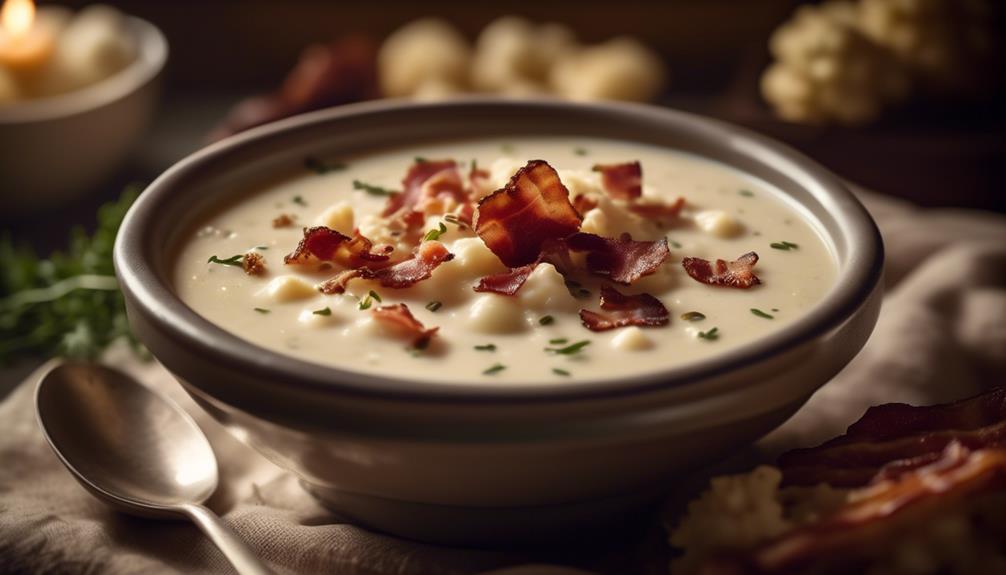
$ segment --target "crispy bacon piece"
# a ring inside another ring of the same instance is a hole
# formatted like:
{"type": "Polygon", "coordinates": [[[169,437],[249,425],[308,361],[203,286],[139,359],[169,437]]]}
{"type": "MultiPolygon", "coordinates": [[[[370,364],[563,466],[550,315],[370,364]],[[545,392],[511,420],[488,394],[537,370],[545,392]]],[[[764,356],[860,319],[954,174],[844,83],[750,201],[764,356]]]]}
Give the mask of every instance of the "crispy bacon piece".
{"type": "Polygon", "coordinates": [[[892,480],[882,480],[870,486],[853,492],[850,501],[831,515],[819,521],[793,529],[743,557],[716,560],[706,567],[701,573],[788,573],[817,571],[811,568],[815,565],[828,565],[827,572],[859,572],[857,563],[868,562],[870,549],[876,554],[883,546],[882,534],[904,526],[906,521],[924,523],[929,516],[949,506],[958,506],[961,501],[1006,489],[1006,449],[970,450],[954,441],[946,446],[934,462],[905,473],[892,480]]]}
{"type": "Polygon", "coordinates": [[[604,285],[601,289],[600,305],[602,309],[613,313],[604,314],[584,309],[579,312],[583,325],[593,331],[605,331],[621,327],[632,326],[653,327],[667,325],[669,321],[669,312],[658,299],[649,294],[625,295],[610,287],[604,285]]]}
{"type": "Polygon", "coordinates": [[[243,255],[241,262],[244,272],[248,275],[260,275],[264,274],[266,270],[265,263],[265,258],[260,254],[256,252],[249,252],[243,255]]]}
{"type": "Polygon", "coordinates": [[[546,161],[532,160],[514,174],[506,186],[481,200],[476,211],[475,222],[475,231],[485,243],[507,266],[514,268],[529,264],[537,260],[546,241],[565,238],[579,229],[581,218],[570,202],[568,191],[559,178],[557,173],[546,161]]]}
{"type": "Polygon", "coordinates": [[[454,254],[450,253],[442,243],[435,241],[428,241],[421,244],[414,256],[391,266],[378,269],[372,269],[365,267],[344,271],[319,285],[317,289],[327,294],[333,294],[344,293],[349,281],[355,278],[372,279],[376,280],[384,287],[396,289],[403,289],[429,278],[434,270],[441,264],[454,258],[454,254]]]}
{"type": "Polygon", "coordinates": [[[779,461],[786,484],[807,485],[826,483],[836,486],[862,486],[876,477],[892,478],[935,461],[946,446],[955,441],[968,449],[1006,448],[1006,388],[1001,387],[972,398],[949,404],[924,407],[915,407],[903,404],[888,404],[870,408],[863,417],[849,428],[846,434],[813,448],[793,450],[783,455],[779,461]]]}
{"type": "Polygon", "coordinates": [[[292,227],[296,222],[296,215],[289,214],[283,213],[273,219],[272,224],[272,228],[277,228],[292,227]]]}
{"type": "Polygon", "coordinates": [[[520,289],[537,266],[539,262],[536,261],[530,264],[511,269],[507,272],[481,278],[478,283],[473,289],[478,292],[491,292],[503,295],[513,296],[520,289]]]}
{"type": "Polygon", "coordinates": [[[570,250],[587,252],[586,262],[588,270],[592,273],[608,277],[611,280],[627,286],[643,276],[653,273],[670,255],[666,238],[656,241],[634,241],[629,233],[623,233],[619,239],[607,238],[584,232],[578,232],[567,238],[566,243],[570,250]]]}
{"type": "MultiPolygon", "coordinates": [[[[439,160],[437,161],[417,161],[409,169],[402,181],[403,191],[389,197],[381,216],[388,217],[404,208],[411,210],[425,197],[435,197],[443,192],[452,195],[463,194],[463,185],[457,171],[457,166],[455,160],[439,160]],[[432,185],[428,187],[425,185],[429,180],[432,185]]],[[[459,197],[459,201],[465,199],[459,197]]]]}
{"type": "Polygon", "coordinates": [[[593,171],[601,173],[602,188],[614,199],[630,201],[641,196],[642,192],[642,169],[639,161],[605,165],[599,164],[593,166],[593,171]]]}
{"type": "Polygon", "coordinates": [[[284,258],[285,264],[308,264],[326,262],[334,262],[350,268],[367,266],[372,267],[379,267],[387,264],[390,258],[391,246],[385,246],[375,253],[373,242],[356,232],[352,238],[324,226],[304,228],[304,236],[295,250],[284,258]]]}
{"type": "Polygon", "coordinates": [[[686,257],[682,260],[682,264],[688,275],[699,282],[711,285],[746,289],[761,282],[752,270],[759,259],[755,252],[749,252],[740,256],[737,260],[728,262],[718,258],[714,264],[705,259],[690,257],[686,257]]]}
{"type": "Polygon", "coordinates": [[[372,310],[374,319],[402,328],[413,336],[413,347],[420,349],[427,347],[431,339],[439,329],[438,327],[427,328],[413,316],[407,305],[403,303],[380,306],[372,310]]]}
{"type": "Polygon", "coordinates": [[[675,201],[670,203],[658,202],[634,202],[627,205],[627,209],[635,214],[647,219],[664,220],[676,218],[679,215],[685,204],[685,198],[679,197],[675,201]]]}

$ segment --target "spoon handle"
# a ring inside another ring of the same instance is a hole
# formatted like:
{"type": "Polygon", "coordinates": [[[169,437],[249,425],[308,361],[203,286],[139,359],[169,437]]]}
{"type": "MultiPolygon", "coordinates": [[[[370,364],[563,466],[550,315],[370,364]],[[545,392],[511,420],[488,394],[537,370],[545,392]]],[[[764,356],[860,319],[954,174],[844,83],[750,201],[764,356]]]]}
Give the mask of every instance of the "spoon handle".
{"type": "Polygon", "coordinates": [[[196,524],[214,543],[223,553],[235,569],[241,575],[274,575],[273,571],[268,568],[254,553],[218,516],[204,506],[198,505],[182,505],[182,511],[192,519],[196,524]]]}

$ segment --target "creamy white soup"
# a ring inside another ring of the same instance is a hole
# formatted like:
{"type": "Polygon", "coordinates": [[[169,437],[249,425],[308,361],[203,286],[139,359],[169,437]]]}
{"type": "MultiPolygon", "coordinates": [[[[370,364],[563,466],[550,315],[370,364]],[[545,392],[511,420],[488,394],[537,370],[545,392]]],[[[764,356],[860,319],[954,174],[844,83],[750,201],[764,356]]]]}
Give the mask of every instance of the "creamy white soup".
{"type": "Polygon", "coordinates": [[[455,141],[398,149],[358,157],[306,158],[303,172],[242,194],[240,200],[214,213],[183,239],[177,251],[174,284],[181,299],[206,319],[259,346],[310,361],[354,371],[443,383],[568,381],[632,376],[708,358],[780,330],[820,301],[836,280],[836,259],[817,228],[798,206],[764,182],[719,163],[659,147],[602,139],[516,137],[479,141],[455,141]],[[536,247],[541,234],[549,236],[549,249],[536,247]],[[396,195],[413,186],[411,197],[396,195]],[[424,182],[416,172],[432,173],[424,182]]]}

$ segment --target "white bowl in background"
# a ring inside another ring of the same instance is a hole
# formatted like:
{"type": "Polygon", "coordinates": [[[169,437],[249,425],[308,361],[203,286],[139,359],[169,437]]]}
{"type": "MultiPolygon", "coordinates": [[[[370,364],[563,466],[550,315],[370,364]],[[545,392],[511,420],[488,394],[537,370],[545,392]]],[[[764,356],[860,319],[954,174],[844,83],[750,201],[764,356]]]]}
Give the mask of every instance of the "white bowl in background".
{"type": "Polygon", "coordinates": [[[152,23],[130,16],[126,23],[136,42],[137,54],[133,62],[112,76],[84,88],[56,96],[22,101],[0,106],[0,214],[24,213],[41,210],[72,200],[102,184],[128,157],[153,116],[159,92],[159,77],[168,57],[168,45],[162,34],[152,23]]]}

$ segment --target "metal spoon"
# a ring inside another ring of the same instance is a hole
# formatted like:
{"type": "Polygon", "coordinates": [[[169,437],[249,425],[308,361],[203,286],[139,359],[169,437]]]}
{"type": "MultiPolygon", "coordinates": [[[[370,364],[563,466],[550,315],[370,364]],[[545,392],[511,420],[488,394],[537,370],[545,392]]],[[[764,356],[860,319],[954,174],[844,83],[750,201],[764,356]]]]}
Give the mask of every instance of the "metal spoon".
{"type": "Polygon", "coordinates": [[[142,385],[122,372],[95,364],[70,362],[59,364],[41,377],[36,392],[36,411],[44,435],[57,455],[78,481],[96,497],[124,512],[145,517],[168,518],[189,517],[204,531],[241,575],[264,575],[272,573],[219,517],[201,504],[214,492],[218,484],[217,462],[211,447],[201,430],[189,416],[170,400],[142,385]]]}

